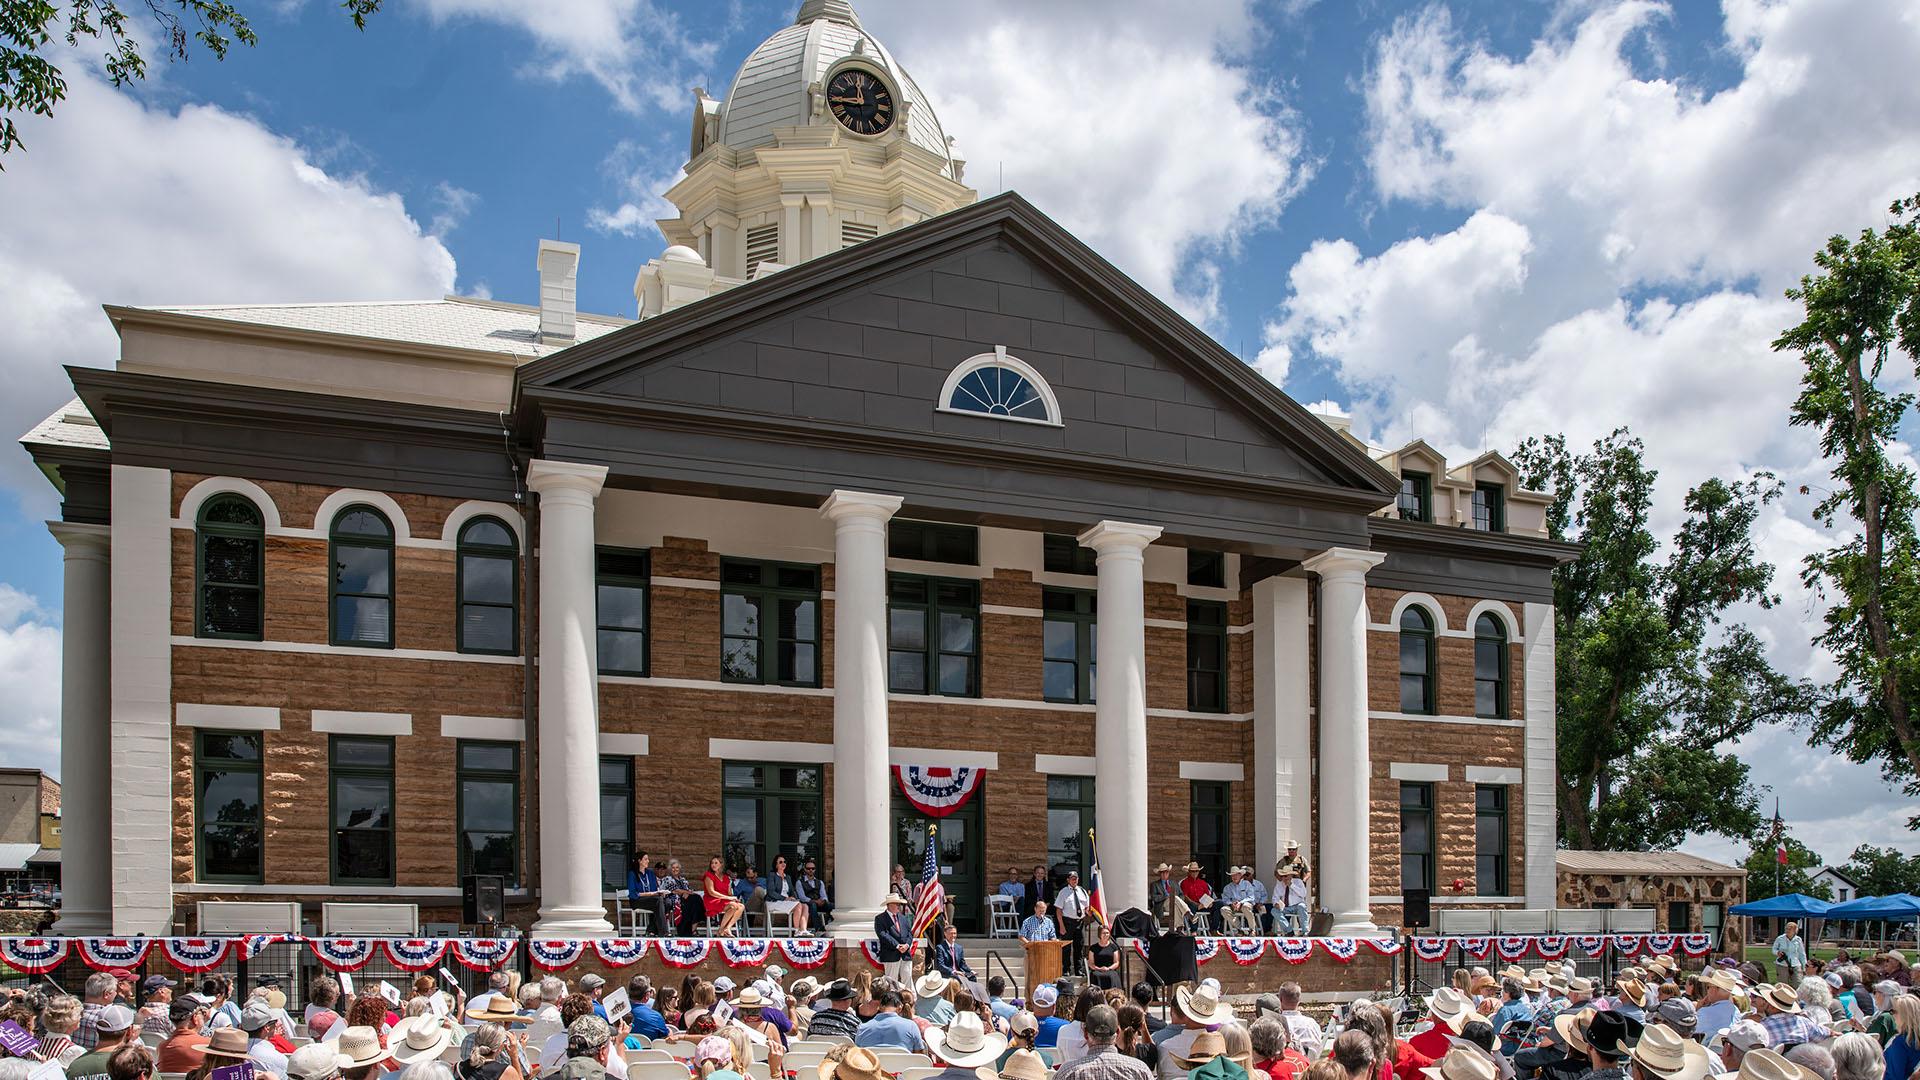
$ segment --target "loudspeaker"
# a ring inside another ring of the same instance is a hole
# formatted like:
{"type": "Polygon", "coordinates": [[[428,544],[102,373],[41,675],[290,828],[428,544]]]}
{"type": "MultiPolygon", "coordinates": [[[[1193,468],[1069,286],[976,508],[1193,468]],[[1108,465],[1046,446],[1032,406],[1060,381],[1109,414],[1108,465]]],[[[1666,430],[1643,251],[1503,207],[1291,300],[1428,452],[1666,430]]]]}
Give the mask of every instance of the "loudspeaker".
{"type": "Polygon", "coordinates": [[[1149,944],[1148,969],[1154,983],[1158,985],[1168,985],[1183,982],[1197,983],[1199,979],[1194,938],[1184,933],[1168,933],[1152,939],[1149,944]]]}
{"type": "Polygon", "coordinates": [[[468,925],[493,924],[504,920],[504,878],[497,875],[469,875],[463,880],[462,899],[462,921],[468,925]]]}
{"type": "Polygon", "coordinates": [[[1429,927],[1431,921],[1430,892],[1424,888],[1403,889],[1403,926],[1412,929],[1429,927]]]}

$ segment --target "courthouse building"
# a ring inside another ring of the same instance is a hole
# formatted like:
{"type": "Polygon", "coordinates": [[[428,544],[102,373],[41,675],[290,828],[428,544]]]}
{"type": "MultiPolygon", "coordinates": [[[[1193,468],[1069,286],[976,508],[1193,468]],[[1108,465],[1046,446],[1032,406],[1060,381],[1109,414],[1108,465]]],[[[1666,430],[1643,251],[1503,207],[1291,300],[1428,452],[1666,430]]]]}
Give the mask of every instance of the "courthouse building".
{"type": "Polygon", "coordinates": [[[894,862],[917,869],[932,806],[947,888],[969,930],[1008,868],[1085,866],[1090,828],[1114,908],[1144,905],[1153,863],[1253,864],[1266,879],[1290,839],[1314,865],[1314,897],[1344,935],[1396,924],[1406,890],[1428,889],[1441,904],[1554,905],[1554,630],[1550,570],[1572,550],[1545,537],[1545,502],[1495,453],[1452,464],[1425,443],[1379,451],[1310,413],[1014,193],[977,202],[931,103],[844,1],[812,0],[747,59],[722,100],[696,93],[687,166],[662,255],[637,271],[635,321],[575,312],[576,245],[540,243],[538,307],[479,300],[108,309],[121,354],[69,372],[78,397],[22,440],[64,499],[52,530],[66,550],[63,731],[66,933],[190,932],[195,900],[410,901],[447,920],[466,874],[503,875],[512,920],[555,936],[603,933],[631,853],[738,864],[815,858],[833,881],[844,925],[865,936],[894,862]]]}

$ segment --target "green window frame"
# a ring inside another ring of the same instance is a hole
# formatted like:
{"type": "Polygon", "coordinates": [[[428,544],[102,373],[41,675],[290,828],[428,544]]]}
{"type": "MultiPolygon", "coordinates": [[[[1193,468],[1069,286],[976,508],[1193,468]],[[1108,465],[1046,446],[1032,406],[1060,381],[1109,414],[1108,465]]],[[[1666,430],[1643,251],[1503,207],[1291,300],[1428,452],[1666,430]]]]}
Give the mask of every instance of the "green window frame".
{"type": "Polygon", "coordinates": [[[1431,895],[1436,877],[1434,837],[1434,784],[1427,782],[1401,782],[1399,795],[1401,880],[1402,893],[1412,889],[1426,889],[1431,895]]]}
{"type": "Polygon", "coordinates": [[[397,857],[395,846],[395,740],[387,736],[334,735],[329,737],[329,852],[330,882],[335,885],[393,886],[397,857]]]}
{"type": "Polygon", "coordinates": [[[329,637],[331,645],[390,649],[394,647],[394,531],[388,517],[374,506],[357,504],[343,508],[334,518],[329,528],[329,637]]]}
{"type": "Polygon", "coordinates": [[[723,559],[722,563],[721,648],[721,679],[726,682],[811,687],[821,685],[820,640],[821,589],[819,565],[723,559]]]}
{"type": "Polygon", "coordinates": [[[1399,620],[1399,663],[1400,711],[1407,714],[1432,715],[1436,710],[1436,656],[1434,623],[1430,615],[1420,606],[1410,606],[1403,610],[1399,620]]]}
{"type": "Polygon", "coordinates": [[[1094,702],[1097,684],[1097,593],[1086,590],[1046,589],[1043,593],[1043,646],[1042,667],[1044,700],[1063,703],[1089,704],[1094,702]]]}
{"type": "Polygon", "coordinates": [[[1473,528],[1480,531],[1506,532],[1505,505],[1505,489],[1503,485],[1482,483],[1476,485],[1472,495],[1473,528]]]}
{"type": "Polygon", "coordinates": [[[970,698],[979,696],[979,661],[980,641],[979,582],[890,573],[889,577],[888,692],[970,698]]]}
{"type": "Polygon", "coordinates": [[[204,730],[196,732],[194,743],[195,847],[195,881],[210,883],[261,884],[264,876],[264,808],[263,769],[264,737],[262,733],[204,730]]]}
{"type": "Polygon", "coordinates": [[[602,755],[599,759],[599,809],[601,825],[601,853],[603,892],[618,892],[626,889],[627,871],[633,850],[635,794],[633,757],[624,755],[602,755]]]}
{"type": "Polygon", "coordinates": [[[1510,706],[1510,651],[1504,623],[1492,614],[1484,613],[1476,618],[1474,629],[1474,665],[1476,718],[1504,719],[1508,717],[1510,706]]]}
{"type": "Polygon", "coordinates": [[[220,494],[203,503],[196,516],[194,637],[203,639],[262,640],[264,625],[264,528],[262,514],[252,501],[238,494],[220,494]]]}
{"type": "Polygon", "coordinates": [[[457,539],[457,652],[490,655],[518,655],[519,550],[516,536],[507,524],[494,516],[471,519],[461,527],[457,539]]]}
{"type": "Polygon", "coordinates": [[[1425,472],[1407,470],[1401,473],[1400,489],[1396,502],[1396,511],[1399,519],[1420,522],[1432,522],[1432,484],[1431,475],[1425,472]]]}
{"type": "Polygon", "coordinates": [[[1186,655],[1187,683],[1187,709],[1194,712],[1221,713],[1227,711],[1228,661],[1227,606],[1224,602],[1189,600],[1187,604],[1186,655]]]}
{"type": "Polygon", "coordinates": [[[978,565],[978,529],[971,526],[897,519],[888,523],[888,557],[897,559],[967,565],[978,565]]]}
{"type": "Polygon", "coordinates": [[[1090,884],[1091,851],[1088,834],[1095,826],[1095,778],[1088,776],[1050,775],[1047,779],[1047,831],[1048,841],[1047,874],[1057,884],[1064,884],[1067,871],[1079,873],[1083,884],[1090,884]]]}
{"type": "Polygon", "coordinates": [[[596,650],[598,669],[600,674],[646,677],[650,670],[650,553],[644,550],[601,547],[596,549],[596,650]]]}
{"type": "Polygon", "coordinates": [[[520,743],[511,741],[461,740],[456,744],[456,839],[458,876],[462,879],[474,873],[502,876],[508,889],[519,884],[521,815],[520,788],[520,743]],[[476,815],[492,810],[496,817],[476,821],[476,815]]]}
{"type": "Polygon", "coordinates": [[[825,769],[819,764],[743,761],[722,762],[723,823],[722,854],[729,872],[737,873],[748,864],[768,873],[774,854],[786,854],[792,873],[809,858],[818,860],[824,853],[825,818],[824,813],[825,769]]]}
{"type": "Polygon", "coordinates": [[[1226,584],[1226,552],[1195,549],[1187,549],[1187,583],[1192,586],[1224,588],[1226,584]]]}
{"type": "Polygon", "coordinates": [[[1080,545],[1074,536],[1062,534],[1043,534],[1043,570],[1047,572],[1083,575],[1093,575],[1097,573],[1097,554],[1090,548],[1080,545]]]}
{"type": "Polygon", "coordinates": [[[1201,865],[1204,878],[1209,882],[1224,883],[1227,879],[1226,868],[1232,865],[1231,795],[1230,784],[1224,781],[1192,781],[1190,789],[1190,858],[1201,865]]]}
{"type": "Polygon", "coordinates": [[[1506,786],[1481,784],[1475,786],[1475,803],[1476,857],[1475,880],[1478,896],[1509,896],[1509,791],[1506,786]]]}

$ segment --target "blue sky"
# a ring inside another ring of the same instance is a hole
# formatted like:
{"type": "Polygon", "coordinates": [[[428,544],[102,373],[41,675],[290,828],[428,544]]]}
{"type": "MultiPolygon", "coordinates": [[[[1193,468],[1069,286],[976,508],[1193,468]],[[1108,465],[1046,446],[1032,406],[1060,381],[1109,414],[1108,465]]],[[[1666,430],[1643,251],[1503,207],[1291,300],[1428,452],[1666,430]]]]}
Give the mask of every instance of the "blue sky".
{"type": "MultiPolygon", "coordinates": [[[[1822,477],[1810,439],[1784,424],[1797,369],[1766,346],[1793,314],[1780,295],[1827,233],[1877,223],[1891,198],[1920,188],[1920,93],[1907,73],[1920,49],[1920,14],[1899,0],[1455,2],[1070,0],[952,4],[875,0],[855,6],[928,93],[982,195],[1016,188],[1305,402],[1335,402],[1377,443],[1422,436],[1457,455],[1556,430],[1583,444],[1624,422],[1644,436],[1663,477],[1657,520],[1670,529],[1687,483],[1770,468],[1795,485],[1822,477]]],[[[792,19],[794,0],[672,3],[667,0],[392,0],[362,34],[329,2],[251,3],[261,43],[217,63],[158,64],[149,84],[115,93],[73,57],[74,96],[52,123],[23,122],[27,146],[0,177],[0,303],[1,423],[20,432],[64,400],[60,364],[110,364],[114,342],[98,304],[390,298],[453,290],[524,302],[534,298],[534,241],[548,235],[582,243],[581,307],[630,316],[634,272],[663,245],[648,222],[684,157],[694,84],[719,96],[752,46],[792,19]]],[[[0,739],[0,759],[47,763],[59,602],[59,553],[40,523],[53,512],[52,494],[17,451],[0,460],[0,688],[24,721],[0,739]]],[[[1811,842],[1841,856],[1857,837],[1920,847],[1894,823],[1898,794],[1845,762],[1796,771],[1792,732],[1762,732],[1742,750],[1811,842]],[[1841,807],[1830,792],[1863,785],[1877,797],[1841,807]]],[[[1805,641],[1819,603],[1782,574],[1783,607],[1750,616],[1783,668],[1818,678],[1829,666],[1805,641]]],[[[1829,540],[1792,498],[1769,513],[1764,550],[1783,568],[1829,540]]]]}

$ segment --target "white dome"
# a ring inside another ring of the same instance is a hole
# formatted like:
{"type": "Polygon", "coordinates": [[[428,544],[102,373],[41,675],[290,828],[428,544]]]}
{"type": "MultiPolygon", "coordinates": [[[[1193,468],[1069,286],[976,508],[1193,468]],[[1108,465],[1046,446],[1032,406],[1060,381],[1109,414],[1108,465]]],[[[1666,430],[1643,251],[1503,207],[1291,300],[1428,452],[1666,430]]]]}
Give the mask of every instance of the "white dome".
{"type": "Polygon", "coordinates": [[[683,245],[674,245],[666,248],[660,257],[664,261],[675,261],[699,264],[705,262],[698,252],[691,248],[683,245]]]}
{"type": "Polygon", "coordinates": [[[809,85],[823,80],[830,68],[859,50],[863,62],[894,83],[907,106],[907,137],[913,143],[939,156],[951,168],[951,152],[940,124],[924,94],[878,41],[867,35],[847,0],[804,0],[795,23],[774,34],[752,52],[739,70],[721,107],[719,141],[738,150],[773,143],[776,128],[807,125],[810,118],[809,85]]]}

